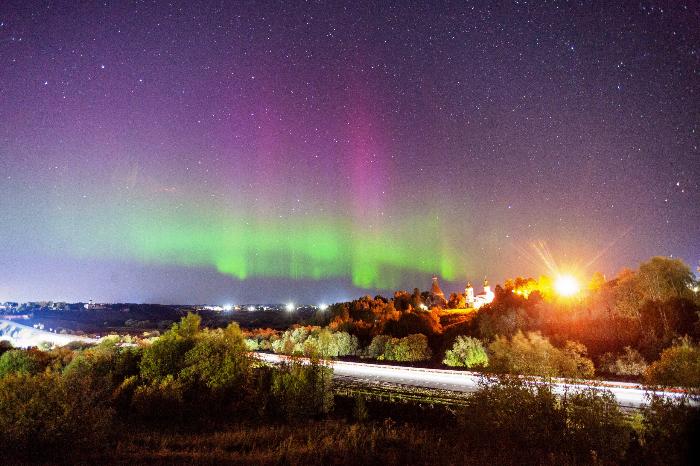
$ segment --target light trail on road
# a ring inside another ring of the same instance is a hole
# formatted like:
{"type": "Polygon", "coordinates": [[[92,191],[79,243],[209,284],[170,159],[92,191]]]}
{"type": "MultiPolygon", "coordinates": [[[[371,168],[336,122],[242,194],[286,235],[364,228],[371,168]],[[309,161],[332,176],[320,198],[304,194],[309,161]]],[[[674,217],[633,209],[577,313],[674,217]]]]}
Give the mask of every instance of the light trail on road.
{"type": "MultiPolygon", "coordinates": [[[[462,392],[472,392],[477,390],[482,383],[492,383],[482,374],[475,372],[441,369],[431,369],[379,364],[373,364],[335,360],[327,360],[323,362],[334,370],[334,376],[349,378],[356,381],[372,383],[387,383],[406,386],[462,392]]],[[[530,378],[536,383],[550,384],[555,393],[560,395],[586,389],[611,392],[621,407],[638,408],[648,403],[649,396],[654,394],[667,398],[680,398],[686,395],[682,389],[669,389],[653,391],[639,384],[610,381],[580,380],[575,381],[559,379],[530,378]]],[[[56,346],[63,346],[72,342],[99,343],[98,339],[68,334],[59,334],[38,329],[0,318],[0,340],[8,340],[16,347],[38,346],[46,342],[56,346]]],[[[257,352],[252,354],[259,360],[274,364],[278,364],[291,360],[288,356],[257,352]]],[[[691,403],[695,405],[700,404],[697,399],[691,399],[691,403]]],[[[296,358],[305,363],[309,362],[308,358],[296,358]]]]}
{"type": "MultiPolygon", "coordinates": [[[[358,381],[364,381],[372,383],[388,383],[416,387],[464,392],[472,392],[477,390],[482,383],[490,383],[481,373],[443,369],[431,369],[341,361],[323,361],[334,370],[334,376],[345,377],[358,381]]],[[[651,391],[639,384],[610,381],[579,380],[574,382],[561,379],[546,380],[542,378],[534,378],[535,383],[542,383],[551,385],[554,392],[561,395],[587,389],[611,392],[621,407],[637,408],[646,405],[651,394],[677,399],[686,395],[682,390],[651,391]]],[[[279,364],[290,360],[287,356],[265,353],[255,353],[255,357],[268,363],[279,364]]],[[[299,358],[303,363],[308,363],[308,358],[299,358]]],[[[696,400],[692,400],[692,404],[698,404],[696,400]]]]}
{"type": "Polygon", "coordinates": [[[37,347],[44,343],[48,343],[55,346],[64,346],[72,342],[97,343],[99,340],[93,338],[77,335],[55,333],[38,329],[12,321],[0,319],[0,340],[7,340],[15,347],[20,348],[37,347]]]}

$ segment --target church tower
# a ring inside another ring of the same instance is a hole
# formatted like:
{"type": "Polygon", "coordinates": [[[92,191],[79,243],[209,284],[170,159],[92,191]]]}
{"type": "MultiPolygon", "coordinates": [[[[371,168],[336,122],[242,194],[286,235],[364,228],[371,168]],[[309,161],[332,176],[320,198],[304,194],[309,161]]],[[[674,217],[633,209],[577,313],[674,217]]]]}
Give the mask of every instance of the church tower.
{"type": "Polygon", "coordinates": [[[466,303],[468,308],[473,308],[475,303],[474,290],[470,282],[468,282],[466,287],[465,290],[465,297],[466,303]]]}
{"type": "Polygon", "coordinates": [[[444,294],[439,285],[438,281],[438,277],[435,275],[433,275],[432,280],[431,293],[432,297],[436,297],[443,301],[446,301],[445,298],[444,294]]]}

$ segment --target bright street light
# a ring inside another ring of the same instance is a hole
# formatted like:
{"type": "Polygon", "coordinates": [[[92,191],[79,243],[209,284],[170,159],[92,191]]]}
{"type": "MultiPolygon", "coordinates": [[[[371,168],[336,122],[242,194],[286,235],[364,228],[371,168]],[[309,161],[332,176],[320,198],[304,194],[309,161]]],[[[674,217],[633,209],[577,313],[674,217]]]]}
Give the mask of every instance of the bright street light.
{"type": "Polygon", "coordinates": [[[554,284],[554,288],[557,294],[563,297],[570,297],[576,294],[580,291],[580,285],[577,279],[571,275],[559,275],[554,284]]]}
{"type": "Polygon", "coordinates": [[[323,311],[327,310],[329,306],[326,304],[321,304],[318,306],[319,310],[323,311]]]}
{"type": "Polygon", "coordinates": [[[285,305],[286,310],[290,312],[295,310],[295,307],[293,303],[289,303],[285,305]]]}

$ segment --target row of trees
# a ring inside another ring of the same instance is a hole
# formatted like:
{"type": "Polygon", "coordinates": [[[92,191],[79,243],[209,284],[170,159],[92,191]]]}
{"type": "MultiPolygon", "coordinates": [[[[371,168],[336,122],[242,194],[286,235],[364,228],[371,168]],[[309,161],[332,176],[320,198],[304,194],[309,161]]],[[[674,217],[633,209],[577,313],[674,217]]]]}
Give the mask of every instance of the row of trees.
{"type": "Polygon", "coordinates": [[[332,331],[327,328],[308,326],[298,326],[281,333],[273,331],[267,329],[249,334],[245,340],[249,350],[269,350],[279,354],[294,355],[302,355],[314,357],[331,358],[342,356],[353,356],[357,354],[359,347],[358,338],[346,332],[332,331]]]}
{"type": "Polygon", "coordinates": [[[376,335],[366,347],[361,348],[357,337],[344,331],[333,331],[328,327],[298,326],[280,333],[266,329],[249,333],[245,339],[248,350],[269,350],[278,354],[330,358],[346,356],[355,356],[380,360],[410,362],[430,360],[432,356],[427,337],[421,334],[414,334],[401,338],[397,338],[386,335],[376,335]]]}
{"type": "MultiPolygon", "coordinates": [[[[478,338],[459,336],[452,347],[446,352],[443,363],[449,366],[460,367],[489,372],[552,377],[593,378],[595,370],[593,361],[587,357],[586,349],[582,344],[570,341],[562,348],[554,347],[550,341],[539,332],[530,332],[524,333],[519,331],[511,338],[499,336],[486,347],[478,338]]],[[[659,360],[649,365],[638,351],[627,346],[617,358],[609,352],[601,360],[602,372],[629,377],[639,377],[649,385],[678,386],[696,389],[700,387],[700,347],[687,338],[682,338],[661,353],[659,360]]]]}

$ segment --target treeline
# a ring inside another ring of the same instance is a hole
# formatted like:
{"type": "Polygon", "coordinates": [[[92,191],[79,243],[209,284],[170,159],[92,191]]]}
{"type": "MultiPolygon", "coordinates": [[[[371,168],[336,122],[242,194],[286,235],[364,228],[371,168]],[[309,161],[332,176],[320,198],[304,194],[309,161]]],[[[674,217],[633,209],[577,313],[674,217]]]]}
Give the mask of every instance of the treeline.
{"type": "Polygon", "coordinates": [[[430,360],[432,354],[426,337],[421,334],[415,334],[400,338],[396,338],[384,335],[378,335],[374,337],[369,345],[361,348],[357,337],[344,331],[332,331],[328,327],[308,326],[297,326],[282,332],[269,329],[262,329],[246,332],[245,342],[248,348],[253,351],[259,350],[270,351],[279,354],[326,358],[333,358],[345,356],[353,356],[380,360],[410,362],[430,360]]]}
{"type": "MultiPolygon", "coordinates": [[[[428,293],[397,291],[391,299],[366,296],[351,302],[335,304],[326,312],[317,312],[312,322],[357,337],[360,348],[381,347],[376,338],[405,338],[411,335],[424,335],[428,344],[423,356],[432,355],[433,362],[495,372],[570,377],[592,377],[597,375],[658,384],[700,387],[700,300],[698,286],[689,267],[680,260],[655,256],[635,270],[624,270],[611,281],[596,273],[586,291],[575,298],[565,299],[556,297],[548,278],[533,279],[517,278],[495,288],[495,301],[477,310],[449,311],[431,305],[432,301],[428,293]],[[480,355],[473,361],[472,353],[480,355]]],[[[464,306],[463,296],[454,294],[447,305],[464,306]]],[[[363,356],[383,358],[377,351],[364,351],[363,356]]]]}
{"type": "MultiPolygon", "coordinates": [[[[687,464],[695,453],[699,411],[684,399],[671,401],[653,397],[649,406],[630,416],[621,411],[611,395],[589,390],[570,392],[559,398],[546,385],[530,385],[516,378],[485,385],[459,405],[445,407],[431,402],[393,401],[340,387],[334,392],[330,369],[314,362],[271,367],[260,363],[249,354],[243,334],[235,324],[223,329],[201,329],[198,316],[188,315],[158,339],[135,346],[118,346],[115,339],[92,347],[61,348],[49,351],[5,349],[0,357],[0,444],[5,462],[50,461],[171,464],[175,462],[203,463],[274,464],[543,464],[687,464]]],[[[392,337],[383,343],[392,347],[392,337]]]]}

